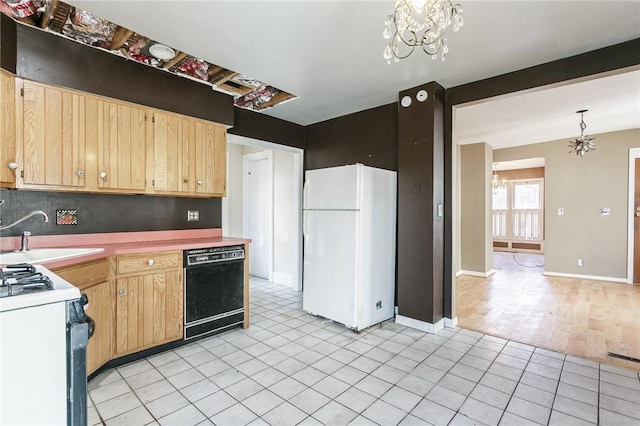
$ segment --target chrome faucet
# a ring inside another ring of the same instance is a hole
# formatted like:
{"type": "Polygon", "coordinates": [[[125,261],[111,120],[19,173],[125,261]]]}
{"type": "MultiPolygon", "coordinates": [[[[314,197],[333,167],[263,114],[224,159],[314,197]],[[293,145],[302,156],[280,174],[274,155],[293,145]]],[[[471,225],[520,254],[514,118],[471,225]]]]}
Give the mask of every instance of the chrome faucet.
{"type": "Polygon", "coordinates": [[[25,216],[19,219],[8,225],[4,226],[0,226],[0,230],[3,230],[8,229],[14,226],[35,215],[42,215],[44,218],[44,222],[49,222],[49,217],[44,211],[38,210],[31,212],[25,216]]]}
{"type": "Polygon", "coordinates": [[[22,233],[21,240],[21,244],[20,251],[22,252],[27,251],[29,250],[28,245],[28,237],[31,236],[31,232],[29,231],[25,231],[22,233]]]}

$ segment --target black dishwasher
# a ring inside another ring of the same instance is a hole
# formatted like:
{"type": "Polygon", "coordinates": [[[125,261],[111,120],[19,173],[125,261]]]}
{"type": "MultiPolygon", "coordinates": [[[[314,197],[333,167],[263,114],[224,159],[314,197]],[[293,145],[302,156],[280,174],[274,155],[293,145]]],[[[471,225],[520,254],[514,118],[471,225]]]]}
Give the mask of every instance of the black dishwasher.
{"type": "Polygon", "coordinates": [[[243,323],[245,310],[244,301],[244,262],[245,254],[243,245],[229,246],[184,250],[184,294],[185,340],[212,334],[243,323]]]}

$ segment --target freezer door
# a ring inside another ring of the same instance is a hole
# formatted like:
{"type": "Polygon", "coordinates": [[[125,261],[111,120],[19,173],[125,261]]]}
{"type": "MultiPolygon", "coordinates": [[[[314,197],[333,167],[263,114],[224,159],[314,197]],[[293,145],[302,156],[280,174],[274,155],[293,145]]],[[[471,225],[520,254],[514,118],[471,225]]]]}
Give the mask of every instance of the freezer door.
{"type": "Polygon", "coordinates": [[[352,211],[304,211],[305,221],[303,288],[303,309],[315,315],[319,315],[343,324],[351,328],[355,327],[356,307],[355,292],[357,276],[357,267],[358,251],[356,233],[358,217],[358,212],[352,211]]]}
{"type": "Polygon", "coordinates": [[[304,196],[304,209],[354,210],[359,209],[359,187],[362,165],[349,165],[322,169],[310,170],[305,173],[304,196]]]}

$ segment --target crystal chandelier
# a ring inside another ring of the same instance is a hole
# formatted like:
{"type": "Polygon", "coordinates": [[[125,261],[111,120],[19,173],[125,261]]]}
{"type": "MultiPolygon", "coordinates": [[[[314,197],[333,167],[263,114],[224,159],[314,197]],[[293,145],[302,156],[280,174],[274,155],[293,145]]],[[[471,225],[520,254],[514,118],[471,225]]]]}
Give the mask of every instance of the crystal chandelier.
{"type": "Polygon", "coordinates": [[[499,190],[505,188],[506,184],[506,180],[503,179],[501,180],[498,175],[496,169],[496,163],[493,163],[493,171],[492,182],[493,194],[497,194],[499,190]]]}
{"type": "Polygon", "coordinates": [[[595,137],[591,137],[587,135],[583,135],[586,128],[586,125],[583,119],[583,114],[589,110],[580,110],[575,112],[581,114],[581,120],[580,125],[581,133],[580,137],[573,140],[569,141],[569,146],[570,150],[569,153],[576,152],[576,154],[582,157],[584,156],[584,154],[590,150],[595,150],[595,137]]]}
{"type": "Polygon", "coordinates": [[[458,31],[463,25],[461,4],[453,4],[451,0],[397,0],[393,13],[386,18],[383,37],[389,41],[383,53],[384,58],[389,65],[392,58],[396,62],[409,56],[418,47],[435,60],[439,53],[443,61],[448,50],[446,37],[444,35],[453,22],[453,32],[458,31]]]}

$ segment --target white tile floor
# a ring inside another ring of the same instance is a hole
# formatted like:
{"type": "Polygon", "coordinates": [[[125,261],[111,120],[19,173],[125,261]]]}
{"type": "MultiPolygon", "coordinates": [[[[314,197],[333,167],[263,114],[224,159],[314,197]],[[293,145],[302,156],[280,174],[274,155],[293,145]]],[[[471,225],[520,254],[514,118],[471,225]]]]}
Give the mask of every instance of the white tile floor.
{"type": "Polygon", "coordinates": [[[357,334],[329,321],[306,314],[301,308],[301,294],[265,281],[251,279],[251,328],[244,330],[239,328],[104,372],[90,382],[89,424],[124,425],[293,425],[297,424],[414,425],[535,425],[640,425],[640,381],[637,373],[457,328],[447,328],[435,335],[427,334],[389,322],[357,334]]]}

